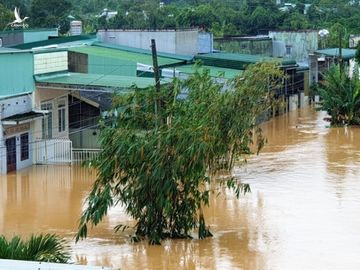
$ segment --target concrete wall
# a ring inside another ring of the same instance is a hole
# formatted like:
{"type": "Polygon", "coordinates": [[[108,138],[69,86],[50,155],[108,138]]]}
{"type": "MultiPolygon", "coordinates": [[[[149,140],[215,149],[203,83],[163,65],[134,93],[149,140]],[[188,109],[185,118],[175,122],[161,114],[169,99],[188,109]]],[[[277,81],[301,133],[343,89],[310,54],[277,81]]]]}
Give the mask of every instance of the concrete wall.
{"type": "Polygon", "coordinates": [[[32,108],[32,102],[31,95],[21,95],[23,96],[11,97],[0,100],[0,120],[14,115],[23,113],[30,112],[32,108]]]}
{"type": "Polygon", "coordinates": [[[176,33],[175,46],[175,51],[174,53],[182,55],[194,55],[198,53],[198,31],[181,31],[177,32],[174,33],[176,33]]]}
{"type": "Polygon", "coordinates": [[[68,69],[68,52],[66,51],[61,51],[57,52],[43,53],[35,54],[34,57],[34,74],[41,74],[55,72],[63,71],[67,71],[68,69]]]}
{"type": "Polygon", "coordinates": [[[290,58],[295,60],[299,63],[308,64],[308,54],[312,53],[318,49],[318,32],[314,30],[306,30],[302,31],[270,31],[269,35],[273,40],[273,56],[276,57],[290,58]],[[287,55],[287,47],[290,48],[291,53],[287,55]]]}
{"type": "Polygon", "coordinates": [[[199,32],[198,35],[198,53],[209,53],[213,52],[214,47],[213,34],[209,32],[199,32]]]}
{"type": "Polygon", "coordinates": [[[71,134],[69,137],[73,144],[72,143],[73,148],[79,148],[96,149],[100,148],[100,144],[98,140],[99,134],[99,130],[95,129],[84,129],[84,130],[71,134]]]}
{"type": "Polygon", "coordinates": [[[15,45],[22,44],[24,43],[24,39],[23,34],[21,31],[15,31],[17,30],[13,31],[0,32],[0,37],[2,41],[2,47],[6,47],[15,45]]]}
{"type": "MultiPolygon", "coordinates": [[[[199,52],[199,33],[197,30],[181,31],[147,31],[125,30],[99,30],[97,34],[100,41],[108,43],[150,50],[151,39],[155,39],[158,52],[172,53],[174,54],[193,55],[199,52]]],[[[204,40],[212,40],[212,37],[206,37],[202,35],[202,49],[205,50],[204,40]]],[[[208,48],[213,47],[209,43],[208,48]]]]}
{"type": "Polygon", "coordinates": [[[58,36],[58,30],[54,28],[55,29],[48,29],[30,30],[32,29],[25,30],[21,29],[17,30],[12,30],[1,32],[0,33],[0,37],[2,41],[4,47],[12,46],[21,44],[26,43],[39,41],[48,40],[50,36],[55,37],[53,36],[58,36]]]}
{"type": "Polygon", "coordinates": [[[45,30],[41,30],[35,31],[37,30],[29,31],[24,31],[24,43],[28,43],[33,42],[47,40],[50,38],[48,37],[57,37],[58,35],[58,30],[56,29],[49,29],[45,30]]]}

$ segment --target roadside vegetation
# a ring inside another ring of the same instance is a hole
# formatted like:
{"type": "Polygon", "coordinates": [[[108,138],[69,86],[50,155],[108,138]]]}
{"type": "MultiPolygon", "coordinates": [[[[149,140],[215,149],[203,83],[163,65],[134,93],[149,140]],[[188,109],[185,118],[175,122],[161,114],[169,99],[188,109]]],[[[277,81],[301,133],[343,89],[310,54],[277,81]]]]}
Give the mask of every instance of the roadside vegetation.
{"type": "MultiPolygon", "coordinates": [[[[134,90],[133,94],[114,98],[113,117],[103,120],[100,138],[102,152],[90,165],[98,171],[97,178],[87,199],[84,212],[81,217],[77,236],[77,240],[86,237],[88,232],[88,225],[98,225],[110,209],[117,205],[122,205],[128,215],[132,217],[136,222],[132,239],[136,241],[146,239],[152,244],[159,244],[163,238],[190,238],[193,231],[197,230],[199,239],[211,236],[211,232],[206,224],[202,209],[209,206],[209,198],[213,193],[217,194],[220,190],[212,190],[210,183],[215,180],[233,190],[237,197],[249,191],[250,187],[231,175],[234,163],[245,154],[250,154],[250,145],[255,144],[259,152],[265,142],[261,131],[256,125],[256,120],[272,106],[274,90],[280,86],[280,82],[284,75],[275,63],[260,63],[249,67],[242,75],[230,83],[217,83],[207,72],[197,73],[184,81],[174,79],[170,85],[162,87],[162,92],[134,90]],[[220,171],[228,177],[217,180],[215,175],[220,171]]],[[[119,224],[114,230],[123,230],[128,227],[119,224]]]]}
{"type": "Polygon", "coordinates": [[[24,260],[29,261],[40,261],[44,262],[65,263],[69,262],[70,256],[69,249],[64,239],[60,238],[60,237],[53,234],[41,234],[39,235],[33,235],[28,239],[22,239],[18,236],[14,236],[12,239],[8,239],[3,236],[0,236],[0,259],[24,260]]]}

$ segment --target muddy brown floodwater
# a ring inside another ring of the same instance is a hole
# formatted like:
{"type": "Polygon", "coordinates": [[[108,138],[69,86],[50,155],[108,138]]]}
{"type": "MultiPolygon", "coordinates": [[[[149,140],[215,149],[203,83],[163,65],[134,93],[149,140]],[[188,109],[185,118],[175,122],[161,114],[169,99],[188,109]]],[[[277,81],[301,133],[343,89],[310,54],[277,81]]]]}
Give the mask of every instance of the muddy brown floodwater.
{"type": "Polygon", "coordinates": [[[69,239],[72,248],[73,262],[127,269],[247,269],[251,270],[316,269],[360,269],[360,128],[327,128],[327,123],[323,121],[324,114],[305,109],[276,118],[262,125],[269,142],[260,155],[250,158],[246,166],[236,168],[234,173],[250,184],[253,192],[237,200],[231,192],[226,192],[223,196],[211,198],[211,207],[204,213],[214,235],[213,238],[202,240],[184,240],[164,241],[162,246],[149,246],[146,242],[134,244],[130,243],[127,234],[114,234],[112,228],[119,222],[130,224],[134,223],[123,212],[120,207],[112,210],[101,225],[93,230],[87,240],[74,245],[73,238],[84,200],[96,175],[83,168],[66,166],[35,166],[17,173],[0,177],[0,234],[11,236],[18,234],[25,236],[39,232],[57,233],[69,239]]]}

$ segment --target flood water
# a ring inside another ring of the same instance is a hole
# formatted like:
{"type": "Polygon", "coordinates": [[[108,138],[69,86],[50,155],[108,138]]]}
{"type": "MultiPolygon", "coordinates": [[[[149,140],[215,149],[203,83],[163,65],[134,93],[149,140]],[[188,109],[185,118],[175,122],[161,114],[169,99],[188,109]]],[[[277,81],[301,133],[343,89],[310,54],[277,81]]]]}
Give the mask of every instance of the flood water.
{"type": "Polygon", "coordinates": [[[84,200],[96,175],[83,168],[66,166],[36,166],[17,173],[0,177],[0,233],[10,237],[16,234],[27,236],[32,233],[46,232],[60,234],[70,241],[74,262],[125,269],[247,269],[251,270],[316,269],[360,269],[360,128],[327,128],[328,123],[323,121],[324,114],[305,109],[276,118],[262,125],[269,142],[260,155],[250,158],[246,166],[236,168],[235,172],[243,181],[251,184],[252,192],[237,200],[231,192],[227,192],[222,196],[211,198],[211,208],[206,210],[205,216],[215,237],[203,240],[184,240],[164,241],[161,246],[150,246],[145,242],[134,244],[130,242],[127,236],[130,232],[123,234],[114,234],[112,229],[119,221],[130,225],[134,222],[124,214],[121,208],[114,209],[101,225],[93,230],[87,240],[74,245],[73,238],[84,200]]]}

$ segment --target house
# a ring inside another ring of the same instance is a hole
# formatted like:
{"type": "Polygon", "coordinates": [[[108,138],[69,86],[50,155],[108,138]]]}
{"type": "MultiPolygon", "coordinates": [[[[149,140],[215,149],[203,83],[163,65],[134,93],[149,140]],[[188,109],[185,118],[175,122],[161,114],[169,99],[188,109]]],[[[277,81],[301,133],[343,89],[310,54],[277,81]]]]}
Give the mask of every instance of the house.
{"type": "MultiPolygon", "coordinates": [[[[82,46],[69,48],[69,71],[72,72],[102,74],[115,75],[132,76],[153,77],[153,61],[151,51],[149,50],[133,48],[125,46],[115,45],[98,42],[94,42],[91,46],[82,46]]],[[[193,60],[193,56],[164,53],[158,52],[158,64],[160,68],[168,67],[172,67],[189,63],[193,60]]]]}
{"type": "MultiPolygon", "coordinates": [[[[225,70],[225,75],[230,76],[234,70],[238,70],[238,75],[241,71],[245,70],[248,65],[264,61],[278,61],[281,69],[288,75],[286,80],[284,80],[282,89],[275,94],[278,98],[283,100],[286,105],[284,109],[287,111],[292,111],[299,107],[302,107],[308,102],[306,93],[308,90],[307,75],[308,77],[308,70],[300,67],[295,60],[289,59],[265,57],[257,55],[239,54],[219,52],[213,53],[194,56],[195,59],[201,61],[203,65],[211,67],[229,69],[231,70],[225,70]]],[[[273,113],[276,114],[281,112],[279,111],[273,113]]]]}
{"type": "MultiPolygon", "coordinates": [[[[47,93],[54,91],[68,94],[68,100],[65,104],[65,110],[66,124],[65,128],[66,134],[71,140],[74,148],[82,148],[91,149],[100,147],[97,141],[98,129],[98,121],[102,112],[108,110],[111,104],[111,99],[113,95],[120,95],[125,93],[129,93],[134,85],[141,89],[147,89],[155,84],[154,79],[141,77],[99,74],[81,73],[65,72],[52,75],[45,75],[35,76],[37,90],[47,93]]],[[[53,103],[57,100],[51,99],[53,103]]],[[[165,83],[168,81],[161,81],[165,83]]]]}
{"type": "Polygon", "coordinates": [[[35,110],[33,104],[33,94],[35,90],[35,84],[33,80],[33,55],[31,51],[19,51],[8,49],[0,49],[0,63],[7,63],[0,66],[0,157],[0,173],[4,173],[23,168],[32,164],[32,155],[30,143],[34,135],[34,120],[43,115],[35,110]]]}
{"type": "Polygon", "coordinates": [[[17,29],[4,31],[0,32],[0,47],[7,47],[33,42],[47,40],[56,37],[58,37],[58,29],[54,28],[50,28],[52,29],[17,29]]]}
{"type": "Polygon", "coordinates": [[[299,65],[304,66],[308,65],[309,55],[318,49],[318,30],[299,30],[297,31],[269,31],[269,36],[273,41],[273,50],[272,57],[278,57],[287,58],[296,60],[299,65]]]}
{"type": "MultiPolygon", "coordinates": [[[[318,76],[319,76],[318,80],[322,80],[323,76],[326,72],[331,66],[332,65],[338,63],[340,58],[340,52],[339,48],[326,48],[328,49],[324,49],[318,50],[314,52],[314,56],[316,60],[316,67],[318,71],[318,76]]],[[[355,66],[355,57],[356,51],[357,50],[353,49],[342,48],[341,51],[341,58],[345,66],[348,70],[350,74],[351,75],[355,66]]]]}

